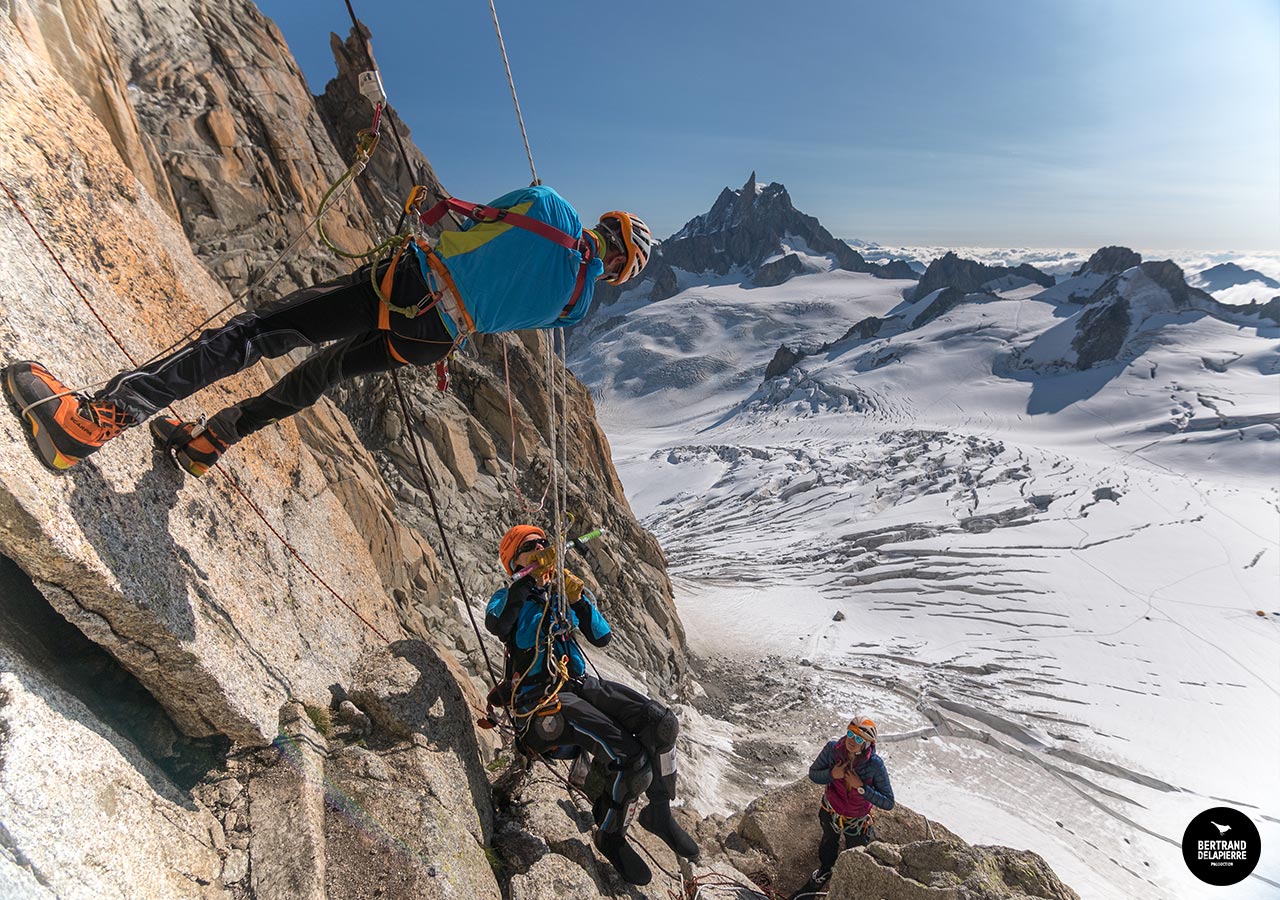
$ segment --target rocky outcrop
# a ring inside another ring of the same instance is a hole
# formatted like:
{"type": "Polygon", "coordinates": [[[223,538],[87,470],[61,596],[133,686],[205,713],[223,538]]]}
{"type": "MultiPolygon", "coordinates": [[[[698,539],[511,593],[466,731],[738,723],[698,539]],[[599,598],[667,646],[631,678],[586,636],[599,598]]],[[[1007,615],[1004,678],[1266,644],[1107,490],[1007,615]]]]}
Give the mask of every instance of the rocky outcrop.
{"type": "Polygon", "coordinates": [[[680,884],[666,873],[679,873],[688,885],[699,880],[752,889],[750,874],[734,865],[708,837],[715,831],[700,827],[709,824],[681,809],[674,811],[682,826],[699,839],[704,855],[691,864],[679,858],[656,837],[637,824],[630,827],[628,838],[650,865],[655,878],[647,885],[638,887],[625,884],[594,848],[591,838],[592,817],[589,803],[580,794],[568,792],[564,784],[565,763],[553,763],[555,774],[540,762],[527,772],[518,766],[507,771],[495,784],[499,805],[499,826],[494,841],[495,851],[510,879],[511,896],[536,900],[559,900],[563,897],[625,897],[667,900],[680,884]]]}
{"type": "Polygon", "coordinates": [[[801,273],[804,269],[803,263],[798,255],[794,253],[788,253],[780,258],[758,267],[751,281],[757,286],[775,286],[783,283],[793,276],[801,273]]]}
{"type": "Polygon", "coordinates": [[[851,900],[871,896],[890,900],[1079,900],[1079,896],[1060,881],[1043,859],[1032,852],[999,847],[973,847],[961,842],[939,841],[919,841],[896,847],[880,844],[844,853],[838,859],[829,885],[828,900],[851,900]]]}
{"type": "Polygon", "coordinates": [[[670,265],[665,263],[661,259],[657,259],[647,268],[646,275],[650,280],[652,285],[649,296],[650,302],[657,302],[674,296],[679,290],[677,275],[670,265]]]}
{"type": "MultiPolygon", "coordinates": [[[[898,804],[891,811],[875,810],[876,840],[867,848],[844,852],[827,889],[832,897],[850,898],[868,896],[897,900],[932,898],[939,900],[1012,900],[1026,896],[1051,900],[1079,900],[1076,894],[1060,882],[1038,854],[1001,847],[972,847],[942,826],[898,804]]],[[[721,832],[717,850],[747,867],[760,883],[767,883],[784,896],[804,885],[817,863],[817,848],[821,835],[816,813],[823,788],[804,778],[759,798],[740,815],[724,824],[733,830],[721,832]]]]}
{"type": "Polygon", "coordinates": [[[966,294],[980,292],[992,281],[1010,276],[1020,278],[1049,288],[1055,283],[1054,278],[1025,263],[1015,267],[991,266],[961,258],[951,250],[931,263],[911,296],[911,300],[920,300],[937,290],[946,287],[954,288],[966,294]]]}
{"type": "Polygon", "coordinates": [[[1094,252],[1086,263],[1079,267],[1071,276],[1073,278],[1088,274],[1111,275],[1118,274],[1141,263],[1142,259],[1140,254],[1126,247],[1118,246],[1105,246],[1094,252]]]}
{"type": "Polygon", "coordinates": [[[1235,307],[1237,312],[1243,315],[1256,316],[1280,325],[1280,295],[1265,302],[1255,301],[1248,304],[1242,304],[1235,307]]]}
{"type": "MultiPolygon", "coordinates": [[[[937,293],[932,301],[911,320],[911,327],[919,327],[938,318],[953,309],[965,300],[968,295],[965,291],[952,287],[946,287],[937,293]]],[[[855,324],[859,334],[866,332],[870,327],[865,321],[855,324]]]]}
{"type": "Polygon", "coordinates": [[[766,367],[764,375],[765,380],[780,376],[786,372],[807,355],[802,351],[793,349],[786,345],[782,345],[778,348],[773,358],[766,367]]]}

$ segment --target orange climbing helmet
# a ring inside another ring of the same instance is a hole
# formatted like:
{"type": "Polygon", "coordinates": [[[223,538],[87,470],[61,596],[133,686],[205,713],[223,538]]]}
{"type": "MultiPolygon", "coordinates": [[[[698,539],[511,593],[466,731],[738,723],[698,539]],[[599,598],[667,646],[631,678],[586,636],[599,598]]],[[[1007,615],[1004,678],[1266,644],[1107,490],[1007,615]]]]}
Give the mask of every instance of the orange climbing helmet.
{"type": "Polygon", "coordinates": [[[512,566],[515,557],[519,555],[519,548],[528,540],[533,537],[540,537],[545,541],[547,536],[543,529],[533,525],[521,524],[510,528],[501,539],[499,547],[499,559],[508,573],[514,574],[512,566]]]}
{"type": "Polygon", "coordinates": [[[877,738],[877,730],[876,723],[871,718],[858,716],[851,720],[848,726],[848,736],[862,739],[859,743],[874,744],[877,738]]]}
{"type": "Polygon", "coordinates": [[[639,274],[646,267],[652,248],[652,236],[649,228],[638,216],[622,211],[610,211],[600,217],[599,228],[605,232],[614,248],[626,252],[626,260],[618,274],[612,278],[606,279],[606,283],[613,285],[620,285],[639,274]]]}

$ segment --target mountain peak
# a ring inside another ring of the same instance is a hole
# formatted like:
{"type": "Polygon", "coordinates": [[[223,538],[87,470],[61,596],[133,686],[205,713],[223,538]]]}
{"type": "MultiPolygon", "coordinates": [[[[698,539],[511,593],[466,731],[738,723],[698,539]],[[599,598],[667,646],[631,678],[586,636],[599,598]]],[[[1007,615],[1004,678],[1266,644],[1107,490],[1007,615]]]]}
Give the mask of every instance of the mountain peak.
{"type": "MultiPolygon", "coordinates": [[[[692,272],[713,271],[721,276],[738,267],[757,269],[772,257],[787,253],[790,247],[801,241],[807,253],[828,255],[840,269],[877,274],[883,277],[915,277],[869,264],[846,243],[837,239],[816,219],[797,211],[785,186],[779,182],[761,183],[754,170],[739,190],[724,187],[709,211],[690,220],[674,235],[662,243],[661,252],[664,263],[692,272]]],[[[789,277],[797,272],[798,258],[789,265],[776,268],[766,280],[789,277]]]]}
{"type": "Polygon", "coordinates": [[[1104,275],[1113,275],[1118,274],[1142,263],[1141,255],[1126,247],[1113,245],[1100,248],[1091,255],[1088,261],[1073,273],[1072,277],[1090,273],[1104,275]]]}

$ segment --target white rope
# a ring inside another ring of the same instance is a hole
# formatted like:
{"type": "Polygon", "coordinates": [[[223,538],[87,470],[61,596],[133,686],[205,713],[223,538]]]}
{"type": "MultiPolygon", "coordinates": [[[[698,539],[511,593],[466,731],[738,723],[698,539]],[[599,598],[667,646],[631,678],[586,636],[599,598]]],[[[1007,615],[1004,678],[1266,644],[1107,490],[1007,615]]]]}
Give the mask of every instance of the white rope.
{"type": "Polygon", "coordinates": [[[545,367],[544,381],[547,386],[548,410],[548,436],[551,460],[551,486],[553,498],[552,525],[556,565],[553,578],[558,588],[557,604],[559,613],[565,614],[565,600],[563,566],[565,548],[564,543],[560,485],[562,474],[558,458],[558,450],[556,412],[556,396],[554,336],[554,330],[546,338],[544,359],[545,367]]]}
{"type": "Polygon", "coordinates": [[[493,0],[488,0],[495,30],[504,64],[512,98],[516,113],[534,185],[542,184],[537,175],[523,118],[506,50],[493,0]]]}
{"type": "MultiPolygon", "coordinates": [[[[562,432],[559,440],[561,463],[558,469],[557,488],[562,491],[561,506],[564,517],[568,517],[568,477],[569,467],[568,454],[569,444],[568,437],[567,370],[564,364],[564,355],[566,348],[566,339],[564,328],[554,330],[559,338],[561,382],[560,419],[562,432]]],[[[566,556],[560,555],[561,566],[559,572],[561,596],[567,600],[564,581],[566,556]]],[[[561,534],[561,554],[567,554],[567,537],[561,534]]]]}

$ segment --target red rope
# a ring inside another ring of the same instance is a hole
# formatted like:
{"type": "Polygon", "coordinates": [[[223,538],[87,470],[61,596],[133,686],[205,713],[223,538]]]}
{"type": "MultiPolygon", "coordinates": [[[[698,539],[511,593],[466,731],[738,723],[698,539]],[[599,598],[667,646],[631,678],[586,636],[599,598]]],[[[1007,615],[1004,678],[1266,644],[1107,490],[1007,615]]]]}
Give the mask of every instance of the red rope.
{"type": "MultiPolygon", "coordinates": [[[[349,603],[316,572],[280,532],[274,527],[261,510],[240,487],[228,471],[220,469],[221,473],[233,489],[240,495],[268,529],[313,578],[365,625],[389,645],[390,640],[349,603]]],[[[135,359],[98,313],[86,295],[71,277],[18,200],[4,183],[0,181],[0,186],[24,219],[48,254],[52,258],[81,299],[109,336],[130,362],[136,364],[135,359]]],[[[169,410],[177,414],[170,405],[169,410]]]]}
{"type": "Polygon", "coordinates": [[[100,324],[131,363],[136,366],[136,361],[97,312],[81,289],[68,272],[50,246],[45,240],[20,203],[5,183],[0,182],[0,186],[24,219],[38,240],[100,324]]]}

